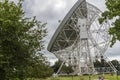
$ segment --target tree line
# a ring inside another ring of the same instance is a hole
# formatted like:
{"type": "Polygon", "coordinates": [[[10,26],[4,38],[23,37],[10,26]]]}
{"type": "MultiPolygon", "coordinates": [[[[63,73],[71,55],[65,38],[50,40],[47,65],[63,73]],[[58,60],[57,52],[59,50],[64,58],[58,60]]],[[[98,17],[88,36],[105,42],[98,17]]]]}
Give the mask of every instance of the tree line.
{"type": "Polygon", "coordinates": [[[44,61],[45,60],[44,57],[37,51],[40,51],[45,48],[44,47],[43,42],[43,38],[47,35],[46,24],[47,23],[42,23],[35,18],[37,17],[27,17],[26,18],[25,13],[22,8],[23,0],[19,0],[18,4],[13,1],[7,0],[1,0],[0,3],[0,80],[24,80],[28,78],[43,78],[48,77],[52,75],[53,71],[50,66],[45,64],[44,61]]]}
{"type": "Polygon", "coordinates": [[[109,63],[112,63],[114,67],[115,67],[117,71],[120,71],[120,62],[118,60],[106,61],[105,59],[101,58],[101,60],[96,59],[96,61],[94,63],[94,67],[97,68],[107,67],[111,67],[109,63]]]}

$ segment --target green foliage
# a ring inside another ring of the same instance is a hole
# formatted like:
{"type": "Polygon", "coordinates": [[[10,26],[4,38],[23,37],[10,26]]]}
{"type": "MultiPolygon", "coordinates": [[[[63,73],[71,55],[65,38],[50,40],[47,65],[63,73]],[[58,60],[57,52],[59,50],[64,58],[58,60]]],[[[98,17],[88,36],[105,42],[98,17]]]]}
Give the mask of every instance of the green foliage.
{"type": "Polygon", "coordinates": [[[96,68],[101,67],[101,62],[98,60],[97,59],[94,63],[94,67],[96,68]]]}
{"type": "Polygon", "coordinates": [[[62,61],[59,61],[55,62],[55,63],[52,67],[55,73],[57,73],[57,72],[59,68],[62,63],[62,61]]]}
{"type": "Polygon", "coordinates": [[[115,67],[119,72],[120,70],[120,63],[116,60],[112,60],[111,62],[115,67]]]}
{"type": "Polygon", "coordinates": [[[74,72],[72,68],[73,67],[69,65],[69,66],[64,65],[62,69],[62,72],[69,74],[73,72],[74,72]]]}
{"type": "Polygon", "coordinates": [[[36,20],[36,17],[29,18],[25,17],[25,13],[22,8],[22,6],[23,0],[19,0],[19,1],[16,5],[13,1],[5,0],[1,0],[0,3],[0,80],[23,80],[29,77],[46,77],[47,75],[50,76],[52,72],[52,71],[44,62],[44,60],[42,56],[36,53],[39,51],[44,48],[43,42],[42,40],[46,35],[47,31],[46,30],[46,23],[42,23],[36,20]],[[44,70],[47,70],[45,73],[44,70]],[[42,75],[44,76],[41,76],[42,75]]]}
{"type": "MultiPolygon", "coordinates": [[[[57,79],[53,79],[49,78],[44,80],[99,80],[98,78],[100,78],[98,77],[103,75],[91,75],[91,77],[90,75],[91,79],[89,79],[89,75],[84,75],[82,76],[68,76],[70,77],[66,76],[64,76],[60,77],[62,76],[55,78],[57,79]]],[[[115,80],[120,80],[120,76],[118,76],[118,79],[117,78],[117,76],[116,75],[104,74],[104,78],[106,78],[103,80],[115,80]]]]}
{"type": "MultiPolygon", "coordinates": [[[[107,62],[103,59],[100,60],[102,61],[97,60],[94,62],[94,66],[95,68],[106,67],[111,67],[108,63],[110,62],[107,62]]],[[[120,64],[117,60],[114,60],[110,61],[119,72],[120,70],[120,64]]]]}
{"type": "Polygon", "coordinates": [[[106,61],[102,55],[100,60],[96,59],[94,63],[94,67],[96,68],[105,67],[109,67],[111,66],[107,63],[109,62],[106,62],[106,61]]]}
{"type": "MultiPolygon", "coordinates": [[[[35,64],[30,67],[29,66],[29,71],[28,69],[29,73],[27,73],[31,75],[31,78],[44,78],[49,77],[53,74],[53,70],[50,66],[45,63],[47,61],[43,60],[37,60],[37,63],[35,62],[32,63],[35,64]],[[46,64],[46,65],[45,66],[45,64],[46,64]]],[[[41,58],[36,58],[39,59],[41,58]]]]}
{"type": "Polygon", "coordinates": [[[106,11],[102,13],[102,18],[99,19],[99,22],[102,24],[104,21],[109,20],[115,19],[116,20],[112,23],[113,27],[111,29],[110,27],[109,34],[113,36],[111,42],[111,48],[113,46],[117,39],[118,40],[120,41],[120,0],[106,0],[106,5],[108,10],[106,10],[106,11]]]}
{"type": "MultiPolygon", "coordinates": [[[[74,72],[72,68],[72,66],[68,65],[70,66],[67,66],[64,64],[61,69],[60,72],[61,73],[65,73],[69,74],[73,72],[74,72]]],[[[56,64],[52,66],[53,69],[56,74],[57,72],[60,67],[62,63],[62,61],[58,61],[55,63],[56,64]]]]}

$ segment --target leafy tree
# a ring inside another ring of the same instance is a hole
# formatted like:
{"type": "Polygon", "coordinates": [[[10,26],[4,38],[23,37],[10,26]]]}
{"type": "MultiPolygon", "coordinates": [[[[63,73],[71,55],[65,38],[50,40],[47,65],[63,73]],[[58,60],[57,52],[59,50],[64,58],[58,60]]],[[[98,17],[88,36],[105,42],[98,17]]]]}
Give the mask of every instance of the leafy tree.
{"type": "Polygon", "coordinates": [[[44,78],[49,77],[53,74],[53,70],[49,65],[49,63],[45,60],[46,59],[41,56],[43,55],[39,56],[36,56],[36,57],[32,64],[34,64],[28,68],[28,72],[29,70],[28,74],[29,74],[31,78],[44,78]],[[41,57],[42,57],[42,58],[41,59],[41,57]]]}
{"type": "Polygon", "coordinates": [[[97,68],[101,67],[101,62],[98,60],[97,59],[94,63],[94,67],[97,68]]]}
{"type": "Polygon", "coordinates": [[[105,67],[106,66],[106,62],[103,56],[101,56],[101,67],[105,67]]]}
{"type": "Polygon", "coordinates": [[[41,71],[46,69],[48,70],[50,69],[49,66],[46,66],[43,61],[44,60],[43,57],[39,54],[37,52],[44,48],[43,42],[42,40],[46,35],[47,31],[46,30],[46,23],[42,23],[36,20],[36,17],[29,18],[25,17],[25,13],[22,8],[22,6],[23,0],[19,0],[19,1],[16,5],[13,1],[5,0],[1,0],[0,3],[0,80],[11,80],[18,79],[23,80],[28,77],[41,77],[42,74],[46,76],[47,74],[48,76],[49,72],[45,72],[38,75],[34,72],[37,71],[37,73],[41,72],[41,71]],[[38,76],[35,76],[36,75],[38,76]]]}
{"type": "Polygon", "coordinates": [[[106,9],[106,11],[102,13],[102,18],[99,19],[99,22],[102,23],[107,20],[114,20],[112,24],[113,27],[110,28],[109,33],[109,34],[113,36],[111,42],[111,46],[117,41],[115,40],[119,40],[120,42],[120,0],[106,0],[107,11],[106,9]]]}
{"type": "MultiPolygon", "coordinates": [[[[75,71],[71,68],[73,67],[69,65],[70,66],[66,66],[64,63],[60,71],[60,73],[63,72],[61,73],[65,73],[69,74],[75,71]]],[[[56,64],[52,66],[53,69],[56,74],[57,72],[60,67],[62,63],[62,61],[58,61],[55,63],[56,64]]]]}
{"type": "Polygon", "coordinates": [[[74,72],[74,69],[73,71],[72,66],[68,65],[70,66],[63,66],[62,71],[65,73],[69,74],[74,72]]]}
{"type": "Polygon", "coordinates": [[[116,60],[112,60],[111,62],[115,67],[116,69],[120,71],[120,65],[118,61],[116,60]]]}
{"type": "Polygon", "coordinates": [[[55,73],[57,73],[57,72],[59,68],[62,63],[62,61],[59,61],[55,62],[55,63],[52,67],[55,73]]]}
{"type": "Polygon", "coordinates": [[[108,63],[108,61],[107,63],[103,56],[102,55],[100,60],[96,59],[94,63],[94,67],[96,68],[103,67],[110,67],[108,63]]]}

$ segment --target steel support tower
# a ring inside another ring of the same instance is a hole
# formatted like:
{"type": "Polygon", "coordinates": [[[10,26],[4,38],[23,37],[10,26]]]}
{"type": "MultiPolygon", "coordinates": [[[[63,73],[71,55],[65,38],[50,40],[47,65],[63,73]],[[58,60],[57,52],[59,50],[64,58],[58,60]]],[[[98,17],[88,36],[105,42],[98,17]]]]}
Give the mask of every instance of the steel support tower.
{"type": "MultiPolygon", "coordinates": [[[[86,0],[78,0],[68,13],[64,18],[57,29],[52,38],[49,44],[47,50],[55,54],[57,58],[63,61],[57,73],[57,75],[60,71],[60,68],[61,70],[63,64],[65,63],[72,66],[74,70],[74,72],[73,74],[83,75],[84,74],[94,74],[95,72],[94,66],[93,63],[93,61],[94,63],[96,56],[99,60],[102,54],[103,57],[109,45],[111,38],[108,31],[110,27],[110,25],[108,21],[104,22],[101,24],[100,25],[98,20],[101,16],[101,12],[98,8],[93,5],[86,2],[86,0]]],[[[113,69],[115,70],[114,66],[113,69]]]]}

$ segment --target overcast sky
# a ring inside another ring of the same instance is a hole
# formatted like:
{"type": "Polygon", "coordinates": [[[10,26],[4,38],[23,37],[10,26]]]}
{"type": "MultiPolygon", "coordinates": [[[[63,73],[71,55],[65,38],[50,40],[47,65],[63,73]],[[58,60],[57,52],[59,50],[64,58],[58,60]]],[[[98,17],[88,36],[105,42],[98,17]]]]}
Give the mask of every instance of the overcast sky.
{"type": "MultiPolygon", "coordinates": [[[[42,22],[47,22],[48,35],[45,39],[46,42],[45,43],[46,48],[50,40],[53,35],[59,24],[58,20],[62,20],[67,13],[76,2],[78,0],[25,0],[23,7],[24,11],[26,12],[26,16],[36,16],[38,20],[40,20],[42,22]]],[[[117,58],[117,60],[120,56],[118,56],[120,53],[120,42],[116,42],[118,43],[114,45],[112,49],[111,47],[107,52],[107,55],[112,59],[113,59],[117,58]]],[[[86,0],[90,3],[94,5],[100,9],[100,10],[104,11],[106,9],[105,4],[105,0],[86,0]]],[[[47,56],[53,61],[57,59],[53,56],[53,55],[48,52],[47,51],[46,56],[47,56]]]]}

